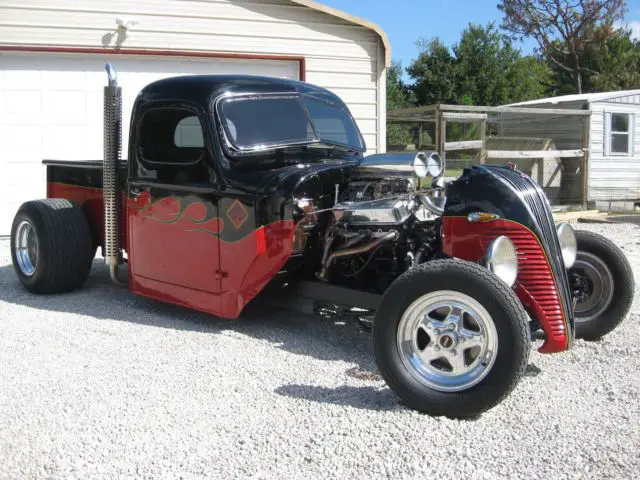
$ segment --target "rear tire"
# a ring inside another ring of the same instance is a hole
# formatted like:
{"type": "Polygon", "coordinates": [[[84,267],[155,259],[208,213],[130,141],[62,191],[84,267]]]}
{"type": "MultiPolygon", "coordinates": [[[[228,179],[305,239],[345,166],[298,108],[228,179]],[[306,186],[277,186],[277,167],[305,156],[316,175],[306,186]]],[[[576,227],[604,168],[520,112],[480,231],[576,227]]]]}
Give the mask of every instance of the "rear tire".
{"type": "Polygon", "coordinates": [[[82,209],[66,199],[45,199],[26,202],[21,205],[14,219],[11,232],[11,252],[14,268],[19,279],[25,289],[32,293],[45,294],[67,292],[83,287],[90,272],[95,252],[89,225],[82,209]]]}
{"type": "Polygon", "coordinates": [[[530,336],[527,315],[516,295],[505,283],[487,269],[475,264],[455,259],[431,261],[414,268],[402,275],[389,287],[376,314],[373,332],[375,354],[378,367],[384,380],[409,408],[432,415],[459,418],[474,417],[498,404],[514,389],[525,370],[530,352],[530,336]]]}
{"type": "Polygon", "coordinates": [[[576,337],[591,341],[597,340],[614,330],[623,320],[627,314],[633,301],[635,285],[633,273],[628,260],[620,248],[604,236],[592,232],[579,230],[575,232],[578,250],[576,261],[569,271],[569,275],[579,274],[589,285],[589,296],[577,304],[574,312],[576,337]]]}

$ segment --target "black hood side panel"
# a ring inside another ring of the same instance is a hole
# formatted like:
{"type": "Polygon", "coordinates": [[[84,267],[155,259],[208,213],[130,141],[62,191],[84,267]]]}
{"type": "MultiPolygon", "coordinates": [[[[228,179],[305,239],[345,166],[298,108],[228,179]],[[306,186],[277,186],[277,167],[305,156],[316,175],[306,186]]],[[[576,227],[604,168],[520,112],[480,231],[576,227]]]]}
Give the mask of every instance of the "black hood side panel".
{"type": "MultiPolygon", "coordinates": [[[[263,196],[275,195],[285,197],[289,197],[298,194],[297,190],[299,185],[306,184],[329,186],[333,189],[335,184],[343,184],[349,181],[350,173],[356,165],[352,162],[338,161],[328,161],[317,163],[302,163],[284,167],[260,170],[235,172],[227,176],[228,188],[247,194],[263,196]]],[[[308,196],[313,197],[310,191],[308,196]]]]}
{"type": "Polygon", "coordinates": [[[327,161],[322,163],[302,164],[270,169],[250,171],[237,172],[232,176],[227,176],[227,187],[224,196],[235,197],[243,197],[250,203],[254,203],[256,207],[256,216],[259,224],[267,224],[274,221],[287,220],[299,221],[294,203],[295,199],[311,199],[316,209],[326,209],[334,206],[336,185],[342,188],[349,182],[351,172],[355,166],[354,162],[336,161],[327,161]]]}
{"type": "Polygon", "coordinates": [[[516,192],[494,175],[484,169],[473,167],[464,170],[463,175],[447,186],[447,199],[444,216],[465,216],[473,212],[483,212],[497,214],[502,218],[514,221],[521,224],[534,231],[536,227],[526,207],[516,192]]]}

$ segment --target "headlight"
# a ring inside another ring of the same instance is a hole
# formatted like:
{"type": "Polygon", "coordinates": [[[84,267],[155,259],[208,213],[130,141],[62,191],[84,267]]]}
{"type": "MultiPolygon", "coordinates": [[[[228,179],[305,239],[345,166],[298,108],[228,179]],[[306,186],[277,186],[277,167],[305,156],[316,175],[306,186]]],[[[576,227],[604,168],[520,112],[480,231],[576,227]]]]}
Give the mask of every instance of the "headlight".
{"type": "Polygon", "coordinates": [[[423,178],[427,176],[428,171],[427,166],[427,156],[423,153],[418,153],[414,159],[414,163],[413,165],[415,173],[419,178],[423,178]]]}
{"type": "Polygon", "coordinates": [[[514,245],[508,237],[504,236],[499,236],[490,244],[482,263],[509,286],[513,286],[517,278],[518,268],[517,253],[514,245]]]}
{"type": "Polygon", "coordinates": [[[563,223],[557,226],[557,233],[559,238],[561,250],[564,262],[566,268],[571,268],[575,262],[577,253],[577,240],[573,228],[567,223],[563,223]]]}
{"type": "Polygon", "coordinates": [[[441,157],[436,153],[431,153],[428,157],[426,164],[428,172],[433,178],[440,176],[443,172],[443,163],[441,157]]]}
{"type": "Polygon", "coordinates": [[[434,152],[427,154],[420,152],[415,156],[413,166],[415,173],[419,178],[423,178],[428,175],[435,178],[442,174],[443,170],[442,161],[439,155],[434,152]]]}

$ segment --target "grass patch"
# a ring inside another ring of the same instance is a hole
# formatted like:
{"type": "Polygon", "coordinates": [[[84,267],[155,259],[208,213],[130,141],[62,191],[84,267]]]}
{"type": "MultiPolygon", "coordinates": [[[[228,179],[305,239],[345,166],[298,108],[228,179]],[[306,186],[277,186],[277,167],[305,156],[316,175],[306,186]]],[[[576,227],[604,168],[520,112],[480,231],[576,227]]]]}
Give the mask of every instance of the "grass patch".
{"type": "Polygon", "coordinates": [[[458,177],[462,175],[463,171],[463,169],[448,168],[445,168],[445,177],[458,177]]]}

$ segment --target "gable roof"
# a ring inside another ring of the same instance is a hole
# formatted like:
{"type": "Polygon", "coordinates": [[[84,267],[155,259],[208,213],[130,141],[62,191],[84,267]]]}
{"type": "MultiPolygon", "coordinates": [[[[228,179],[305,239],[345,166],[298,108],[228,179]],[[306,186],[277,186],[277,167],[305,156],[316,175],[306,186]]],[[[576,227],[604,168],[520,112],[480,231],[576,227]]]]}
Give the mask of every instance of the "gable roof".
{"type": "Polygon", "coordinates": [[[613,100],[631,96],[640,95],[640,89],[633,90],[616,91],[593,93],[568,95],[544,98],[511,104],[507,106],[517,106],[541,104],[553,104],[582,101],[586,102],[603,101],[613,100]]]}
{"type": "Polygon", "coordinates": [[[391,49],[388,37],[385,31],[381,27],[374,23],[369,21],[352,15],[337,9],[325,5],[312,0],[289,0],[295,3],[347,21],[354,24],[364,27],[375,32],[381,39],[385,49],[385,65],[387,68],[391,66],[391,49]]]}

